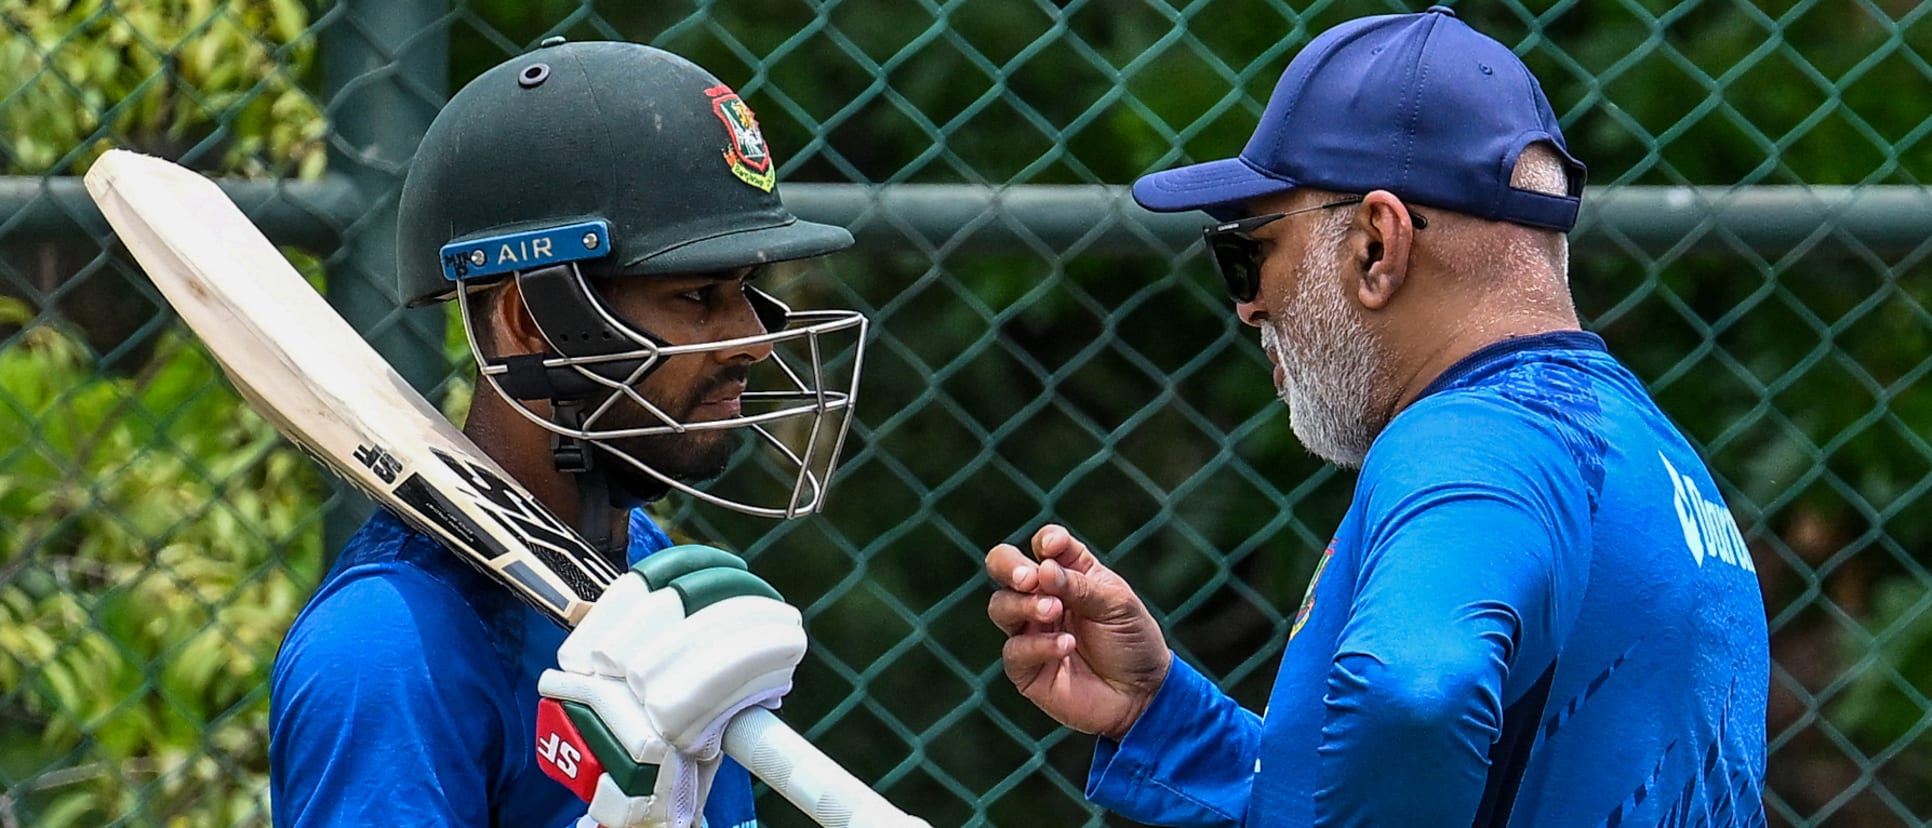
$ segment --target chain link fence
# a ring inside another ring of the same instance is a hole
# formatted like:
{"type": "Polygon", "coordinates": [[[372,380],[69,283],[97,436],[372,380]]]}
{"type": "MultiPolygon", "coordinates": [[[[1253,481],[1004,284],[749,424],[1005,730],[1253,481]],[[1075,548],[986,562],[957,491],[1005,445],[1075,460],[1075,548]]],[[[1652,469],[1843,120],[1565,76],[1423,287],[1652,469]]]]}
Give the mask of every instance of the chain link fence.
{"type": "MultiPolygon", "coordinates": [[[[1192,238],[1195,219],[1141,214],[1119,188],[1140,173],[1238,149],[1285,62],[1315,31],[1396,4],[1209,0],[752,0],[637,4],[501,0],[0,0],[0,575],[0,825],[266,825],[266,675],[280,636],[362,510],[244,409],[108,234],[74,179],[107,146],[174,157],[214,175],[415,384],[462,411],[468,371],[438,311],[397,312],[392,297],[394,200],[416,139],[449,91],[548,35],[649,41],[689,56],[735,85],[757,110],[799,211],[854,227],[858,250],[779,274],[778,290],[796,305],[864,309],[876,325],[849,459],[827,515],[778,525],[676,503],[664,515],[676,533],[740,549],[805,611],[815,641],[785,715],[835,757],[935,825],[1121,825],[1080,798],[1090,740],[1058,729],[1010,690],[996,665],[1000,637],[984,619],[983,549],[1054,519],[1068,523],[1140,587],[1184,655],[1259,709],[1315,554],[1344,510],[1353,479],[1311,461],[1290,437],[1259,350],[1233,320],[1192,238]]],[[[1575,150],[1593,169],[1571,274],[1581,310],[1707,454],[1757,558],[1773,637],[1769,810],[1777,825],[1894,825],[1932,821],[1932,618],[1930,614],[1932,359],[1930,133],[1932,7],[1899,0],[1572,0],[1462,4],[1464,18],[1514,47],[1543,80],[1575,150]]],[[[767,825],[806,824],[771,798],[767,825]]]]}

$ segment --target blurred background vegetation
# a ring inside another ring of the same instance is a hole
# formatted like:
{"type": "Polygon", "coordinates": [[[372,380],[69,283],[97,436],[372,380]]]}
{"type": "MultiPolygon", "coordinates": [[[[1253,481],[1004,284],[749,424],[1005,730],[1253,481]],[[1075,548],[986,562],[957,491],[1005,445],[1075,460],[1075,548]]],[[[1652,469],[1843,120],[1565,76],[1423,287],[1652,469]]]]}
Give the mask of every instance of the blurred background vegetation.
{"type": "MultiPolygon", "coordinates": [[[[1290,614],[1354,480],[1308,459],[1290,436],[1258,350],[1233,320],[1198,251],[1147,237],[1125,246],[1004,227],[997,244],[966,230],[936,241],[912,217],[873,210],[861,249],[779,275],[794,305],[860,307],[876,325],[849,459],[827,515],[780,525],[667,503],[673,531],[743,549],[807,614],[815,646],[785,713],[837,757],[935,825],[1126,824],[1092,815],[1079,797],[1090,740],[1061,732],[1013,694],[997,671],[998,635],[983,619],[982,550],[1052,519],[1067,522],[1140,586],[1188,656],[1257,709],[1265,698],[1290,614]]],[[[397,113],[348,111],[345,93],[392,81],[427,102],[550,34],[649,41],[689,56],[737,86],[757,111],[788,183],[1119,184],[1151,170],[1238,150],[1283,65],[1314,31],[1391,4],[1213,0],[750,0],[586,5],[572,0],[458,0],[432,25],[448,63],[332,80],[327,42],[376,38],[344,6],[298,0],[0,0],[0,196],[58,203],[57,185],[111,145],[145,149],[227,177],[317,182],[351,162],[397,173],[403,160],[363,154],[351,127],[397,113]]],[[[326,564],[325,513],[353,508],[226,389],[206,357],[99,229],[55,239],[0,211],[0,826],[266,824],[266,672],[282,633],[326,564]]],[[[1883,825],[1932,821],[1927,687],[1932,687],[1932,534],[1927,243],[1873,250],[1828,221],[1792,245],[1758,248],[1708,226],[1658,250],[1608,229],[1580,241],[1572,272],[1580,309],[1705,451],[1753,547],[1774,632],[1770,806],[1774,824],[1883,825]]],[[[1670,185],[1917,187],[1931,171],[1932,8],[1906,2],[1578,0],[1458,4],[1464,19],[1515,47],[1541,78],[1598,193],[1670,185]]],[[[394,232],[377,220],[327,227],[341,245],[289,251],[333,295],[355,270],[345,249],[394,232]]],[[[466,354],[434,338],[435,391],[461,411],[466,354]]],[[[775,797],[764,811],[771,826],[804,824],[775,797]]]]}

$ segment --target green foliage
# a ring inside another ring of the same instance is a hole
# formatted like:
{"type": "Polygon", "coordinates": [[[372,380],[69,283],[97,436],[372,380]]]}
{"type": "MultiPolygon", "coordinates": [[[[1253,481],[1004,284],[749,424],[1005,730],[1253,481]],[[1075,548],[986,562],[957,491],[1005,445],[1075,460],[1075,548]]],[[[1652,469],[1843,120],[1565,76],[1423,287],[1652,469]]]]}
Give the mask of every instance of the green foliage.
{"type": "Polygon", "coordinates": [[[20,816],[41,827],[94,825],[143,814],[134,825],[217,826],[266,823],[266,674],[279,639],[317,577],[320,553],[314,510],[321,492],[314,468],[224,386],[204,351],[179,335],[170,335],[147,370],[131,378],[104,378],[77,337],[46,324],[35,325],[18,302],[0,299],[0,322],[28,326],[0,355],[0,471],[0,661],[0,714],[26,732],[0,755],[0,771],[20,816]]]}
{"type": "MultiPolygon", "coordinates": [[[[307,459],[287,447],[222,384],[203,351],[178,331],[162,335],[154,355],[130,377],[111,376],[77,333],[40,321],[18,303],[0,297],[0,332],[20,331],[0,344],[0,652],[0,818],[50,826],[117,824],[191,826],[266,824],[266,674],[279,639],[317,577],[320,539],[314,512],[323,492],[307,459]]],[[[151,0],[16,0],[0,4],[0,167],[14,173],[76,172],[109,146],[134,148],[237,174],[313,178],[322,172],[326,126],[316,101],[300,84],[316,52],[307,7],[299,0],[151,0]]]]}
{"type": "Polygon", "coordinates": [[[81,171],[101,150],[127,145],[187,159],[189,163],[247,174],[313,178],[323,171],[325,125],[315,99],[297,83],[313,57],[314,41],[308,33],[309,12],[301,0],[148,0],[116,3],[109,0],[11,0],[0,7],[0,151],[0,164],[12,173],[81,171]]]}

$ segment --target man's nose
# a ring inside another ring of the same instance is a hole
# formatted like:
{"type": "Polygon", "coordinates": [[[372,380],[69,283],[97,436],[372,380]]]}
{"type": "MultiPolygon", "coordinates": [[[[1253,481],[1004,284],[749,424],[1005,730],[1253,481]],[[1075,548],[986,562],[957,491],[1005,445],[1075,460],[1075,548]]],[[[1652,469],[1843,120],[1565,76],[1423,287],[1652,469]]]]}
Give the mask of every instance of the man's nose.
{"type": "Polygon", "coordinates": [[[1240,321],[1247,325],[1254,327],[1259,327],[1268,320],[1268,314],[1260,305],[1257,300],[1236,303],[1235,312],[1240,321]]]}
{"type": "MultiPolygon", "coordinates": [[[[741,339],[759,336],[767,332],[751,299],[747,295],[734,303],[729,324],[724,331],[726,339],[741,339]]],[[[769,358],[773,352],[772,343],[765,341],[751,343],[741,343],[714,351],[714,358],[724,363],[756,363],[769,358]]]]}

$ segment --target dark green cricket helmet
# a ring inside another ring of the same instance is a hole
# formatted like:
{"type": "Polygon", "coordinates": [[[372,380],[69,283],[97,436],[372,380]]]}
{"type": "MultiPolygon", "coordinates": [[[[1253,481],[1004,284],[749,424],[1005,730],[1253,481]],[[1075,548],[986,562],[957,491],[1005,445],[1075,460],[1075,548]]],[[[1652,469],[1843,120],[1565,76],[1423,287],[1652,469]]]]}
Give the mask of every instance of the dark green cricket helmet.
{"type": "Polygon", "coordinates": [[[782,203],[776,185],[776,163],[750,109],[729,86],[685,58],[649,46],[618,42],[567,43],[552,38],[543,47],[489,69],[455,94],[429,127],[408,173],[399,207],[400,298],[411,307],[450,298],[458,280],[493,280],[515,271],[574,260],[594,275],[710,272],[827,254],[853,244],[846,229],[799,220],[782,203]]]}

